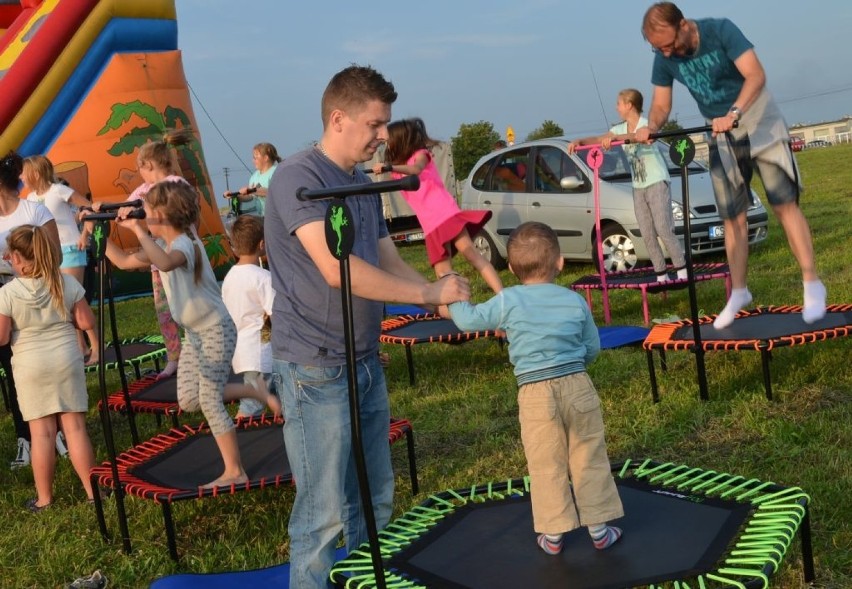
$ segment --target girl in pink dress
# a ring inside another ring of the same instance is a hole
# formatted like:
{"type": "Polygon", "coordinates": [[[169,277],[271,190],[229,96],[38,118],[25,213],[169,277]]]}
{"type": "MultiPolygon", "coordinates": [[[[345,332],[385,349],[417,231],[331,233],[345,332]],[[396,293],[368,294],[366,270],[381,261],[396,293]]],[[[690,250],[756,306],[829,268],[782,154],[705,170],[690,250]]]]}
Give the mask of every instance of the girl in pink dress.
{"type": "Polygon", "coordinates": [[[461,210],[454,197],[445,186],[429,150],[436,143],[427,134],[423,121],[417,117],[393,122],[388,125],[388,138],[385,153],[385,164],[377,163],[373,169],[376,174],[390,170],[394,178],[415,174],[420,177],[420,188],[415,191],[402,191],[403,196],[414,211],[424,232],[428,259],[439,278],[453,272],[451,258],[458,251],[482,276],[490,288],[496,293],[502,291],[502,283],[496,270],[475,248],[471,239],[491,217],[491,211],[461,210]]]}

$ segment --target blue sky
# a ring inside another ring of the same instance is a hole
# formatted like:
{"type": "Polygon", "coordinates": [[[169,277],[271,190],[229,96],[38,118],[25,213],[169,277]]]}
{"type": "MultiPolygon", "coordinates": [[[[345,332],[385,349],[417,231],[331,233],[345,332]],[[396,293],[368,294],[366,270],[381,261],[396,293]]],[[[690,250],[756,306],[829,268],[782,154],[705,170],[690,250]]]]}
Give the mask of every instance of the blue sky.
{"type": "MultiPolygon", "coordinates": [[[[320,0],[176,0],[181,51],[211,175],[218,193],[225,189],[224,167],[230,168],[230,188],[246,185],[250,173],[252,145],[262,141],[272,142],[284,157],[307,146],[322,133],[318,102],[331,75],[353,62],[373,65],[395,84],[400,97],[392,109],[394,118],[422,116],[432,137],[449,141],[462,124],[489,120],[502,135],[511,124],[519,141],[546,119],[554,120],[570,135],[596,133],[618,120],[614,108],[617,91],[635,86],[649,98],[652,52],[640,33],[641,18],[650,2],[626,0],[580,2],[564,0],[485,1],[479,0],[347,3],[320,0]]],[[[852,53],[847,42],[852,25],[852,4],[848,0],[790,1],[684,0],[678,3],[687,18],[730,17],[753,43],[767,73],[768,83],[790,124],[831,120],[852,114],[852,53]]],[[[675,85],[673,112],[684,127],[703,124],[694,103],[683,86],[675,85]]]]}

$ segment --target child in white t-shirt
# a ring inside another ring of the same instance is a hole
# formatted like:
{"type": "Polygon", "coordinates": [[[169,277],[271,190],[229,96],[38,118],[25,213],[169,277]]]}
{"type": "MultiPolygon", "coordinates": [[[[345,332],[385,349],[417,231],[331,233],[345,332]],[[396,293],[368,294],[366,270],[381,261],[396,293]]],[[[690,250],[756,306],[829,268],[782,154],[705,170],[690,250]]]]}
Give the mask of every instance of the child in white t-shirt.
{"type": "MultiPolygon", "coordinates": [[[[267,318],[271,315],[274,296],[270,272],[260,266],[260,257],[263,253],[263,219],[253,215],[243,215],[236,220],[231,230],[231,245],[238,258],[237,262],[229,271],[222,282],[222,295],[224,303],[237,328],[237,341],[232,363],[234,373],[243,375],[244,384],[255,385],[257,379],[268,379],[271,372],[271,345],[267,334],[263,328],[267,318]]],[[[265,410],[265,405],[250,397],[241,400],[237,417],[257,416],[265,410]]]]}

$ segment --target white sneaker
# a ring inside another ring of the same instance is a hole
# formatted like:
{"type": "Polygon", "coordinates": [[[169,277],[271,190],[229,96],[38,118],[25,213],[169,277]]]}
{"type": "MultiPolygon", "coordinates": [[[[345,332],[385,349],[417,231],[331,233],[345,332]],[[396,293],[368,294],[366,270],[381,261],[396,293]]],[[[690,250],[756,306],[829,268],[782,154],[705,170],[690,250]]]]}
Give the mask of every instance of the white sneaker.
{"type": "Polygon", "coordinates": [[[18,448],[16,457],[10,464],[10,469],[16,469],[29,466],[31,462],[30,451],[30,442],[23,438],[18,438],[18,448]]]}
{"type": "Polygon", "coordinates": [[[64,458],[68,456],[68,451],[67,447],[65,443],[65,438],[63,432],[59,431],[57,433],[55,444],[57,452],[60,457],[64,458]]]}
{"type": "Polygon", "coordinates": [[[682,268],[678,270],[677,271],[677,280],[684,280],[688,279],[688,273],[686,268],[682,268]]]}

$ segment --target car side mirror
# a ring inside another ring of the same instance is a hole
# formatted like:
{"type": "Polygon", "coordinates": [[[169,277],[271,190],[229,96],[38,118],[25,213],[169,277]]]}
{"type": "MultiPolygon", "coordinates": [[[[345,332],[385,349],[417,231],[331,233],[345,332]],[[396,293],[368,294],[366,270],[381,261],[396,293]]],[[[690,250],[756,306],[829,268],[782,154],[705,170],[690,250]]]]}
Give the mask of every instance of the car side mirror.
{"type": "Polygon", "coordinates": [[[562,189],[569,190],[575,190],[584,186],[584,182],[580,179],[575,176],[565,176],[560,181],[560,185],[562,189]]]}

